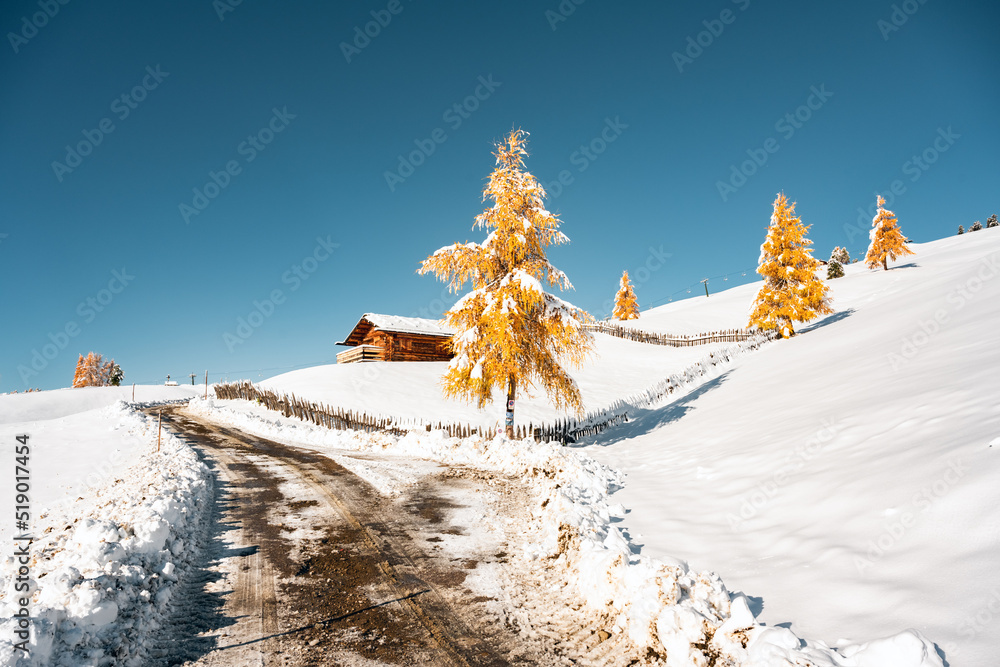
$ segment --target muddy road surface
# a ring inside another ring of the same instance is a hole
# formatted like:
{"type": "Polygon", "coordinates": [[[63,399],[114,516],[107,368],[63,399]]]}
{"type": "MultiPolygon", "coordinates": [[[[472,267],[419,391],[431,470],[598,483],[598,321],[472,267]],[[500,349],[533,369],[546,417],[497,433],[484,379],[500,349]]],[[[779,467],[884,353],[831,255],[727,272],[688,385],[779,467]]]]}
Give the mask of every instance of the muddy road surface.
{"type": "Polygon", "coordinates": [[[458,486],[472,483],[453,474],[434,475],[394,499],[383,497],[361,479],[328,457],[211,423],[176,406],[162,407],[163,423],[200,452],[215,474],[215,506],[209,529],[199,539],[201,558],[187,575],[173,605],[172,618],[151,650],[151,665],[455,665],[566,664],[566,657],[538,642],[524,641],[517,629],[488,611],[497,598],[472,591],[465,580],[478,566],[501,563],[507,558],[501,547],[481,549],[476,555],[448,553],[446,537],[470,529],[454,521],[458,486]]]}

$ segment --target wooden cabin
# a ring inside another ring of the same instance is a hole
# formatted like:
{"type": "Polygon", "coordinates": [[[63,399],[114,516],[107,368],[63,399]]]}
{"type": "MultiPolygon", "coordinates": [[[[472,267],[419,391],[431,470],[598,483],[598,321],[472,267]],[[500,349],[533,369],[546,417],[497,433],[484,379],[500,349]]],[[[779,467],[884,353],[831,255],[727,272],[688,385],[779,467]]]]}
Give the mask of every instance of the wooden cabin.
{"type": "Polygon", "coordinates": [[[346,338],[337,344],[352,348],[337,355],[337,363],[348,363],[368,361],[448,361],[453,357],[449,344],[453,332],[445,328],[436,320],[365,313],[346,338]]]}

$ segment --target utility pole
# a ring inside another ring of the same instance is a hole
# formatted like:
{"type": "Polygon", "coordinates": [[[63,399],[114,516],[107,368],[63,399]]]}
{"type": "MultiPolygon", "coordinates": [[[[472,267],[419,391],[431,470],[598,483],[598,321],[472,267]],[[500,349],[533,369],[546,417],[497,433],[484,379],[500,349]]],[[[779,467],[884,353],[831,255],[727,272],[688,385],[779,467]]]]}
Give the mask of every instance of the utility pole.
{"type": "Polygon", "coordinates": [[[705,279],[701,281],[704,285],[705,287],[706,297],[709,297],[708,283],[708,279],[705,279]]]}
{"type": "Polygon", "coordinates": [[[196,376],[196,374],[194,373],[192,373],[188,376],[191,378],[191,383],[193,387],[195,383],[194,381],[196,376]]]}

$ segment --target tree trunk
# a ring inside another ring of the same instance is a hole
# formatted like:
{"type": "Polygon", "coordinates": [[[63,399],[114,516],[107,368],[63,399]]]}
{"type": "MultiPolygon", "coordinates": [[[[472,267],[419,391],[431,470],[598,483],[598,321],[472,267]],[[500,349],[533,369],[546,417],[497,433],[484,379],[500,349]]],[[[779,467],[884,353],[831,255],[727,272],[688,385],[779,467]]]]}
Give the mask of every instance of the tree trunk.
{"type": "Polygon", "coordinates": [[[883,258],[883,267],[887,272],[887,256],[886,256],[884,257],[883,258]]]}
{"type": "Polygon", "coordinates": [[[513,377],[508,377],[508,384],[507,404],[505,416],[505,436],[512,439],[515,437],[514,428],[514,405],[516,389],[516,379],[513,377]]]}

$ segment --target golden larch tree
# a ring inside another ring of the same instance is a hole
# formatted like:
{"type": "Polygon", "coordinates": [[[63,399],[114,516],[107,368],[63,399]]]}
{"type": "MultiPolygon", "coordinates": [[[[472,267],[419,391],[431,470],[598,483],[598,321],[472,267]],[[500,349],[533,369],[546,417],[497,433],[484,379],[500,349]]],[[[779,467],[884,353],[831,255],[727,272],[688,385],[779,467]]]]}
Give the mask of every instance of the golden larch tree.
{"type": "Polygon", "coordinates": [[[86,365],[87,361],[82,354],[80,354],[76,365],[72,387],[74,388],[86,386],[85,373],[86,365]]]}
{"type": "Polygon", "coordinates": [[[560,220],[543,206],[545,192],[534,176],[524,169],[526,133],[516,129],[496,145],[496,166],[483,193],[483,200],[491,199],[494,204],[477,216],[473,227],[489,232],[483,244],[471,242],[442,247],[422,262],[419,274],[433,273],[457,294],[468,281],[472,288],[445,314],[444,320],[455,332],[450,344],[455,355],[442,379],[445,396],[475,401],[480,408],[493,399],[494,389],[506,390],[505,432],[513,438],[514,401],[518,389],[527,390],[540,385],[556,408],[582,412],[582,398],[576,382],[560,364],[580,365],[593,348],[593,336],[580,325],[592,319],[585,311],[545,291],[544,285],[573,289],[568,277],[549,263],[544,249],[551,244],[563,244],[570,240],[559,230],[560,220]]]}
{"type": "Polygon", "coordinates": [[[635,293],[626,270],[624,271],[620,281],[620,288],[616,295],[612,317],[616,319],[621,320],[639,319],[639,309],[635,293]]]}
{"type": "Polygon", "coordinates": [[[123,376],[120,369],[113,359],[105,362],[102,355],[90,351],[87,356],[80,355],[76,367],[73,383],[74,388],[81,387],[119,385],[123,376]]]}
{"type": "Polygon", "coordinates": [[[768,330],[777,330],[784,338],[794,335],[793,322],[805,322],[824,314],[832,313],[827,285],[815,274],[820,262],[811,256],[811,241],[805,237],[808,229],[794,213],[795,202],[789,204],[783,193],[777,196],[766,239],[762,246],[757,273],[764,277],[764,282],[755,299],[748,326],[768,330]]]}
{"type": "Polygon", "coordinates": [[[916,254],[906,246],[906,239],[900,230],[894,212],[884,209],[885,199],[881,196],[877,196],[878,209],[873,221],[870,233],[870,244],[865,259],[866,265],[871,269],[876,269],[880,266],[887,270],[887,262],[891,260],[895,261],[897,257],[916,254]]]}

